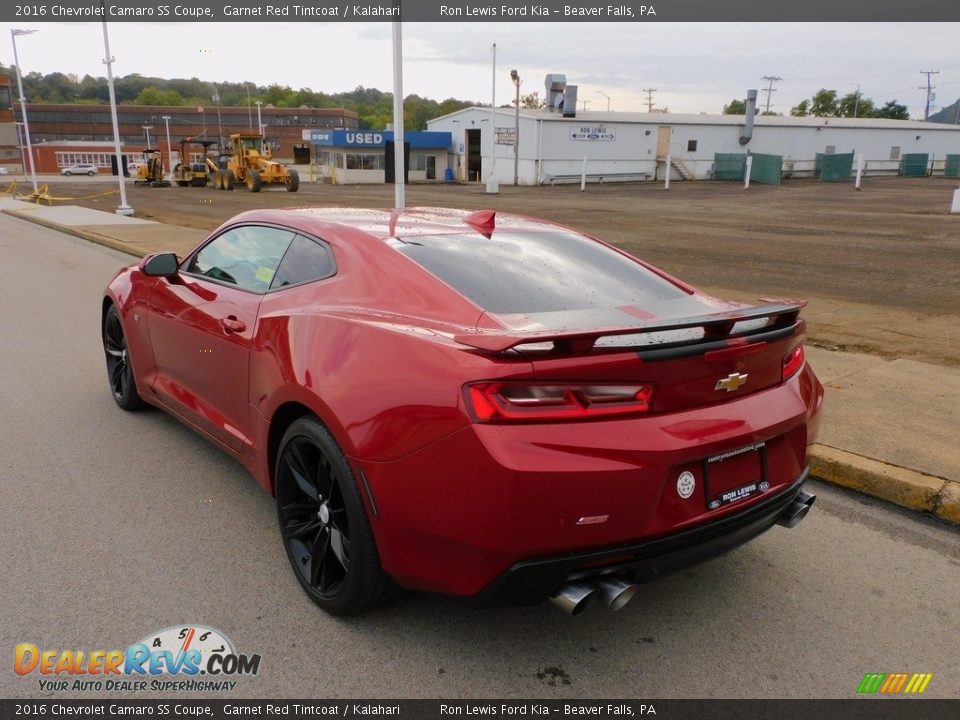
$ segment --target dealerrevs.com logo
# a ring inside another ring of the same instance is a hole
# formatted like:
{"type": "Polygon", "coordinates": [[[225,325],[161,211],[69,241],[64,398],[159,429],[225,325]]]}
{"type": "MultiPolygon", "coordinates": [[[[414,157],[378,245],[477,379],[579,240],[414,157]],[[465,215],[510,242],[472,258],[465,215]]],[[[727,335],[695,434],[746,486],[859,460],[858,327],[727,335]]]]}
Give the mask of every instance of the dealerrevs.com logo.
{"type": "Polygon", "coordinates": [[[39,689],[43,691],[117,691],[122,692],[157,691],[233,691],[237,684],[237,677],[257,675],[260,669],[261,655],[257,654],[248,655],[237,653],[232,643],[218,630],[198,625],[170,626],[152,634],[122,650],[100,650],[42,649],[33,643],[19,643],[14,650],[14,672],[21,676],[38,675],[39,689]]]}

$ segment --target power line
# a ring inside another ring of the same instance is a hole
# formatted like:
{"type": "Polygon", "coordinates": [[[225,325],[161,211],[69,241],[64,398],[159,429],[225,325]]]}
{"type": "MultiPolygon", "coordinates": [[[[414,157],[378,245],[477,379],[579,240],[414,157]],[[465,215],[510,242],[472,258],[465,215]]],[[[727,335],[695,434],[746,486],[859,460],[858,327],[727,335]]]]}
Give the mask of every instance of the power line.
{"type": "Polygon", "coordinates": [[[653,112],[653,94],[658,89],[654,88],[646,88],[641,91],[647,94],[647,98],[648,112],[651,113],[653,112]]]}
{"type": "Polygon", "coordinates": [[[776,91],[773,87],[773,82],[780,81],[784,78],[777,76],[763,76],[761,79],[768,82],[768,87],[763,89],[766,94],[766,112],[770,111],[772,93],[776,91]]]}
{"type": "Polygon", "coordinates": [[[921,71],[919,73],[927,76],[927,82],[926,86],[920,86],[919,89],[926,89],[926,101],[924,117],[925,121],[929,119],[930,109],[934,96],[932,91],[936,86],[931,84],[931,76],[934,75],[939,74],[940,71],[921,71]]]}

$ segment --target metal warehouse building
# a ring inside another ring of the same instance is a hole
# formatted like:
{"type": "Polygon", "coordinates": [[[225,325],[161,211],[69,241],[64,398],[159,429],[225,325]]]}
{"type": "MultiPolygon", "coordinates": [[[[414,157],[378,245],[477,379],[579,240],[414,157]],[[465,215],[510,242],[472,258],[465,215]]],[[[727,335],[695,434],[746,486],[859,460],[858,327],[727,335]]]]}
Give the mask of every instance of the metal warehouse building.
{"type": "Polygon", "coordinates": [[[747,116],[694,114],[603,112],[576,112],[576,90],[551,75],[547,77],[547,109],[520,111],[517,125],[514,108],[467,108],[428,122],[429,130],[451,132],[450,167],[456,167],[458,180],[514,183],[514,140],[518,137],[517,182],[527,185],[579,181],[584,170],[589,181],[663,180],[669,166],[672,179],[707,179],[718,176],[718,154],[727,160],[749,154],[779,156],[783,177],[817,175],[823,156],[852,153],[856,158],[862,154],[867,174],[904,172],[904,161],[920,162],[922,174],[953,168],[960,151],[960,126],[924,122],[881,119],[757,116],[749,123],[747,116]]]}

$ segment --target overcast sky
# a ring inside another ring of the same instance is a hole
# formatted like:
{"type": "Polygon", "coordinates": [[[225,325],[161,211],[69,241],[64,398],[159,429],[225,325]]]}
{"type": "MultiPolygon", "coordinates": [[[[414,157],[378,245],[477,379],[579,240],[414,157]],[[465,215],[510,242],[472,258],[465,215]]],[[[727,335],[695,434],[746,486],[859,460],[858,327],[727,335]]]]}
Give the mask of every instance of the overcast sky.
{"type": "MultiPolygon", "coordinates": [[[[613,111],[646,110],[644,88],[656,88],[654,103],[675,112],[719,112],[731,98],[743,98],[748,88],[760,88],[760,103],[765,105],[762,76],[779,76],[770,109],[783,112],[823,87],[835,89],[842,95],[857,89],[879,105],[893,99],[907,105],[912,118],[923,118],[925,70],[937,70],[935,108],[952,104],[960,95],[960,54],[957,50],[959,23],[874,24],[870,23],[737,23],[715,24],[677,23],[596,24],[556,23],[408,23],[404,25],[404,95],[413,93],[439,100],[449,97],[489,103],[491,95],[491,44],[497,43],[497,104],[512,100],[511,68],[517,68],[523,80],[522,92],[542,91],[546,72],[564,73],[591,110],[606,110],[606,92],[613,111]]],[[[269,84],[276,83],[328,92],[348,91],[359,85],[389,91],[392,87],[390,23],[335,23],[263,24],[244,23],[152,24],[116,23],[108,25],[115,73],[269,84]]],[[[17,39],[23,70],[105,75],[101,23],[23,23],[15,27],[38,28],[38,34],[17,39]]],[[[0,62],[13,64],[10,41],[1,41],[0,62]]],[[[11,24],[0,24],[7,39],[11,24]]]]}

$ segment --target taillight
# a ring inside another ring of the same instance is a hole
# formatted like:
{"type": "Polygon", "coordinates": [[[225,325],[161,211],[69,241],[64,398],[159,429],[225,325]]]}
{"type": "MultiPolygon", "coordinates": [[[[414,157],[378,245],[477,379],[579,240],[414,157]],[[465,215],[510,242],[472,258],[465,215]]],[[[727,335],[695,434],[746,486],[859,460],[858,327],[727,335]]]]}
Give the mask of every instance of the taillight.
{"type": "Polygon", "coordinates": [[[782,365],[782,382],[793,376],[803,366],[805,359],[804,349],[802,345],[798,345],[789,353],[783,358],[782,365]]]}
{"type": "Polygon", "coordinates": [[[594,418],[647,413],[650,409],[654,387],[648,384],[540,383],[503,381],[473,383],[464,387],[464,396],[475,420],[482,422],[540,421],[594,418]]]}

